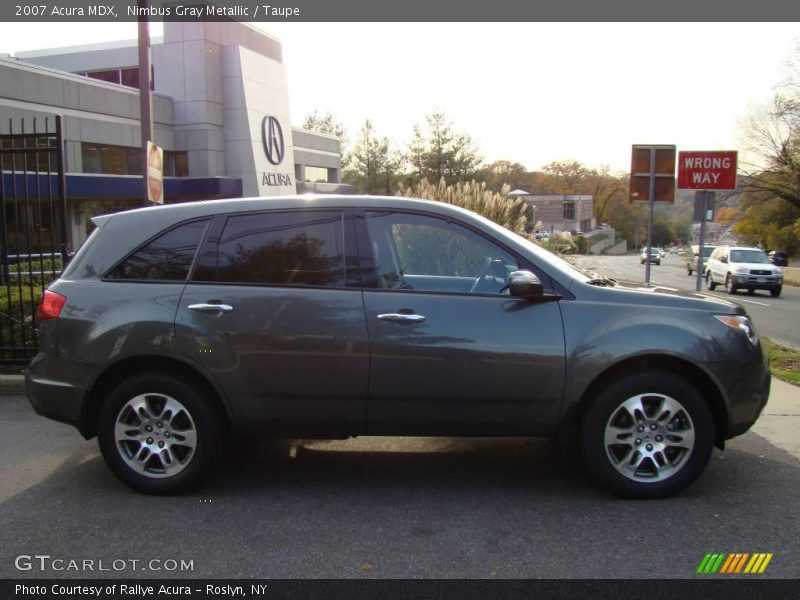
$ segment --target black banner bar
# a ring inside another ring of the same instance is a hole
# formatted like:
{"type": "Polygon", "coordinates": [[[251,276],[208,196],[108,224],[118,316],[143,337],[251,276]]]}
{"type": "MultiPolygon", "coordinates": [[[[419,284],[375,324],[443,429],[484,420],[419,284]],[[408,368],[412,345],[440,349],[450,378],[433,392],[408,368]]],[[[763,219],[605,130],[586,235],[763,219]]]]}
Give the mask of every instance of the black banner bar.
{"type": "Polygon", "coordinates": [[[161,599],[184,599],[207,600],[223,598],[250,600],[371,600],[378,598],[485,600],[529,600],[537,598],[552,600],[647,598],[651,600],[736,600],[740,598],[797,598],[800,594],[800,584],[797,580],[755,579],[740,577],[681,580],[422,580],[94,580],[3,580],[0,584],[0,597],[4,600],[67,600],[98,599],[102,600],[161,599]]]}
{"type": "MultiPolygon", "coordinates": [[[[757,2],[731,2],[727,0],[671,0],[667,2],[644,2],[640,0],[458,0],[439,1],[423,0],[382,1],[370,0],[294,0],[274,2],[269,0],[151,0],[148,18],[152,21],[220,21],[230,19],[243,21],[274,22],[514,22],[522,21],[609,22],[661,21],[674,22],[767,22],[800,20],[800,3],[783,0],[761,0],[757,2]]],[[[0,4],[0,22],[109,22],[136,21],[142,16],[135,0],[3,0],[0,4]]],[[[647,45],[651,40],[643,39],[630,41],[647,45]]]]}

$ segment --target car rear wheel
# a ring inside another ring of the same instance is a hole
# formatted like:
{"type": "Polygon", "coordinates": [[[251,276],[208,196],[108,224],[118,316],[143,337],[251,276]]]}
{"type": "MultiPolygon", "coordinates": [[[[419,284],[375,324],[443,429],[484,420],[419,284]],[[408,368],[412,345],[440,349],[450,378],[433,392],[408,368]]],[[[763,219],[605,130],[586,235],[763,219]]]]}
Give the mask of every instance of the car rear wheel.
{"type": "Polygon", "coordinates": [[[774,288],[770,289],[770,293],[772,297],[779,297],[782,291],[782,286],[779,286],[774,288]]]}
{"type": "Polygon", "coordinates": [[[717,284],[714,282],[713,277],[710,271],[709,271],[706,276],[706,285],[708,290],[713,291],[715,290],[717,284]]]}
{"type": "Polygon", "coordinates": [[[710,409],[697,389],[681,377],[668,372],[652,371],[627,376],[615,382],[598,395],[583,419],[581,430],[581,450],[583,461],[589,473],[600,485],[622,496],[645,499],[666,497],[683,490],[700,475],[710,458],[714,440],[714,427],[710,409]]]}
{"type": "Polygon", "coordinates": [[[124,381],[111,392],[101,408],[98,420],[98,440],[103,457],[114,473],[129,486],[143,493],[160,494],[177,493],[190,487],[202,474],[213,456],[220,428],[219,420],[200,391],[186,382],[169,374],[136,375],[124,381]]]}

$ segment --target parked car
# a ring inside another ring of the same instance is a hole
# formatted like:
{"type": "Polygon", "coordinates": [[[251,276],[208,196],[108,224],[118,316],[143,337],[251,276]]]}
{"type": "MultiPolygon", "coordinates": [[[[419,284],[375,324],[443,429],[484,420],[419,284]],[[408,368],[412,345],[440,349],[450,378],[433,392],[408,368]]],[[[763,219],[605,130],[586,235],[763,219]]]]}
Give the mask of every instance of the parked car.
{"type": "MultiPolygon", "coordinates": [[[[697,269],[699,250],[699,245],[693,245],[691,249],[693,251],[686,257],[686,264],[688,275],[691,276],[697,269]]],[[[705,275],[705,269],[708,258],[717,247],[713,245],[703,245],[703,278],[705,275]]]]}
{"type": "MultiPolygon", "coordinates": [[[[663,256],[663,250],[658,247],[651,247],[650,262],[660,266],[663,256]]],[[[647,247],[644,247],[641,252],[640,257],[640,263],[644,264],[648,261],[648,256],[647,247]]]]}
{"type": "Polygon", "coordinates": [[[782,290],[783,276],[781,269],[771,264],[767,255],[763,250],[753,247],[740,247],[720,246],[714,250],[708,261],[706,280],[708,289],[713,291],[718,284],[724,285],[728,293],[734,294],[740,289],[745,289],[752,294],[756,290],[768,290],[774,298],[780,296],[782,290]]]}
{"type": "Polygon", "coordinates": [[[97,436],[104,460],[123,482],[144,493],[174,493],[185,489],[202,475],[229,434],[332,438],[367,435],[542,436],[558,439],[557,449],[579,448],[586,469],[600,484],[626,497],[659,498],[681,491],[701,474],[715,446],[748,430],[766,404],[770,383],[767,361],[749,316],[737,304],[674,290],[633,287],[575,268],[537,245],[473,213],[444,203],[399,198],[303,196],[225,200],[170,205],[93,218],[96,228],[59,279],[48,286],[37,313],[42,345],[26,374],[27,395],[38,413],[76,426],[86,439],[97,436]]]}
{"type": "Polygon", "coordinates": [[[787,252],[779,250],[773,250],[768,254],[769,261],[773,264],[777,266],[788,266],[788,256],[787,252]]]}

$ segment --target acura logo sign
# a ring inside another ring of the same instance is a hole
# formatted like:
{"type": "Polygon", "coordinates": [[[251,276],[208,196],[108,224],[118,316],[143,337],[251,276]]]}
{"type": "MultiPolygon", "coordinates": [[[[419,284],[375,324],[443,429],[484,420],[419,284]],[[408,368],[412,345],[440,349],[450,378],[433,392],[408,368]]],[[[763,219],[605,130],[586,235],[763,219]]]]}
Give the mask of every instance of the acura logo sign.
{"type": "Polygon", "coordinates": [[[274,165],[278,165],[282,162],[285,152],[284,138],[279,121],[274,116],[265,116],[262,122],[262,140],[267,160],[274,165]]]}

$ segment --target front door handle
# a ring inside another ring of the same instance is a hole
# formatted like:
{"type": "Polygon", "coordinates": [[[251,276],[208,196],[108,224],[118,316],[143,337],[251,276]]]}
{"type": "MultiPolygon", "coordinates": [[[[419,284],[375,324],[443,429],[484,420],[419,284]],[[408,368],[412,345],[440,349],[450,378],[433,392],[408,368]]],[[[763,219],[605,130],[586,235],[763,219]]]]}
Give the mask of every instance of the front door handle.
{"type": "Polygon", "coordinates": [[[219,315],[230,312],[234,309],[232,306],[226,304],[204,303],[188,305],[188,309],[198,312],[219,315]]]}
{"type": "Polygon", "coordinates": [[[391,313],[386,313],[384,314],[379,314],[377,319],[393,322],[399,322],[418,323],[426,321],[426,316],[415,314],[391,313]]]}

